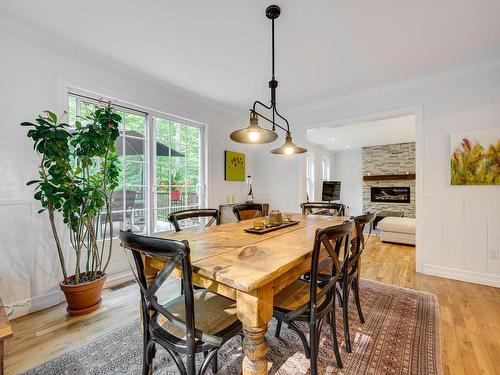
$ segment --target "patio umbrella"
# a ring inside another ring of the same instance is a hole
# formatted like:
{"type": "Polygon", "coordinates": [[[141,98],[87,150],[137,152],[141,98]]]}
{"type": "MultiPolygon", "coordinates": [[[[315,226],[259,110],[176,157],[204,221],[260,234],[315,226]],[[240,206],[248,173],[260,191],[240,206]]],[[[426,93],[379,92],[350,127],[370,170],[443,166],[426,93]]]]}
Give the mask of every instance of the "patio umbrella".
{"type": "MultiPolygon", "coordinates": [[[[132,130],[127,130],[129,131],[125,131],[125,155],[140,155],[144,154],[144,146],[145,144],[144,135],[136,131],[132,130]]],[[[158,141],[156,143],[156,154],[159,156],[167,156],[184,157],[185,155],[173,149],[171,149],[166,145],[158,141]]],[[[120,155],[123,145],[123,138],[124,138],[121,134],[117,139],[115,143],[116,150],[120,155]]]]}

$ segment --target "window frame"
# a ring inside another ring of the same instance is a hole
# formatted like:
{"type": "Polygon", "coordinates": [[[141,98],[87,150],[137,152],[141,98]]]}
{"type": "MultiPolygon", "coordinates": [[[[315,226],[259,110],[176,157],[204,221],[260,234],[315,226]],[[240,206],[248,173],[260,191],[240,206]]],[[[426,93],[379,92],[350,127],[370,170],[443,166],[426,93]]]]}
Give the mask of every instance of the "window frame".
{"type": "Polygon", "coordinates": [[[322,159],[322,177],[323,181],[329,181],[331,178],[331,163],[330,158],[323,156],[322,159]]]}
{"type": "Polygon", "coordinates": [[[147,169],[146,185],[143,187],[146,192],[146,205],[145,209],[147,218],[146,226],[147,226],[146,234],[149,235],[159,232],[155,232],[154,217],[155,209],[154,205],[155,183],[156,174],[155,167],[155,144],[156,140],[155,133],[155,118],[163,119],[185,124],[199,129],[199,161],[200,175],[199,180],[200,190],[199,207],[207,207],[209,191],[208,186],[208,166],[207,162],[208,158],[207,127],[206,123],[200,122],[124,101],[104,95],[97,94],[84,90],[71,87],[68,87],[66,91],[64,110],[69,114],[69,97],[72,96],[81,99],[76,101],[76,114],[81,111],[80,104],[80,100],[99,105],[105,102],[110,102],[117,110],[121,110],[141,116],[145,116],[145,162],[147,169]]]}
{"type": "Polygon", "coordinates": [[[307,153],[306,162],[306,192],[308,196],[309,201],[314,201],[315,195],[315,156],[313,153],[309,152],[307,153]],[[309,191],[309,186],[311,189],[311,191],[309,191]]]}

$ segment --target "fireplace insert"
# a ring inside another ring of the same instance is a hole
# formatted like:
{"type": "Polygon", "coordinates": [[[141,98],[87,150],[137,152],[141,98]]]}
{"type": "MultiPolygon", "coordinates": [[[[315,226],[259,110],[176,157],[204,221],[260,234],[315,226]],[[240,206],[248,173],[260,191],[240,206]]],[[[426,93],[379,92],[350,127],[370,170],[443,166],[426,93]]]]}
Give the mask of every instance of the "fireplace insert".
{"type": "Polygon", "coordinates": [[[371,202],[396,203],[410,203],[410,187],[379,187],[371,186],[371,202]]]}

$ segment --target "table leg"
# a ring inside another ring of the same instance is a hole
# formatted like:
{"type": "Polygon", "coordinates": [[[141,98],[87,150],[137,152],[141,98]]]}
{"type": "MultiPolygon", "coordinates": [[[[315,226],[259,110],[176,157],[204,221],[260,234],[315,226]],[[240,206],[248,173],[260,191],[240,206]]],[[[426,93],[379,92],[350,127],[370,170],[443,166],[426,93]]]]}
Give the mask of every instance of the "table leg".
{"type": "Polygon", "coordinates": [[[4,373],[4,362],[3,364],[4,356],[4,342],[1,338],[0,341],[0,375],[3,375],[4,373]]]}
{"type": "Polygon", "coordinates": [[[243,375],[262,375],[268,373],[268,364],[266,357],[268,346],[265,336],[267,329],[268,323],[272,316],[273,306],[273,292],[271,288],[267,288],[257,290],[249,294],[241,292],[237,292],[237,311],[238,317],[242,323],[245,337],[243,341],[243,351],[245,355],[242,365],[242,371],[243,375]]]}

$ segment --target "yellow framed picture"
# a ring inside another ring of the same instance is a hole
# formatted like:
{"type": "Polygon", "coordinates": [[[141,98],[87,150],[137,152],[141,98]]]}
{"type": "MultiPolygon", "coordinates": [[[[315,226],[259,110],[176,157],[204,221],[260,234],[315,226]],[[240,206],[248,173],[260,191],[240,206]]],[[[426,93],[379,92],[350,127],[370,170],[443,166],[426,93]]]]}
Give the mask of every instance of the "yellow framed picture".
{"type": "Polygon", "coordinates": [[[245,181],[245,154],[237,152],[225,150],[225,181],[245,181]]]}

